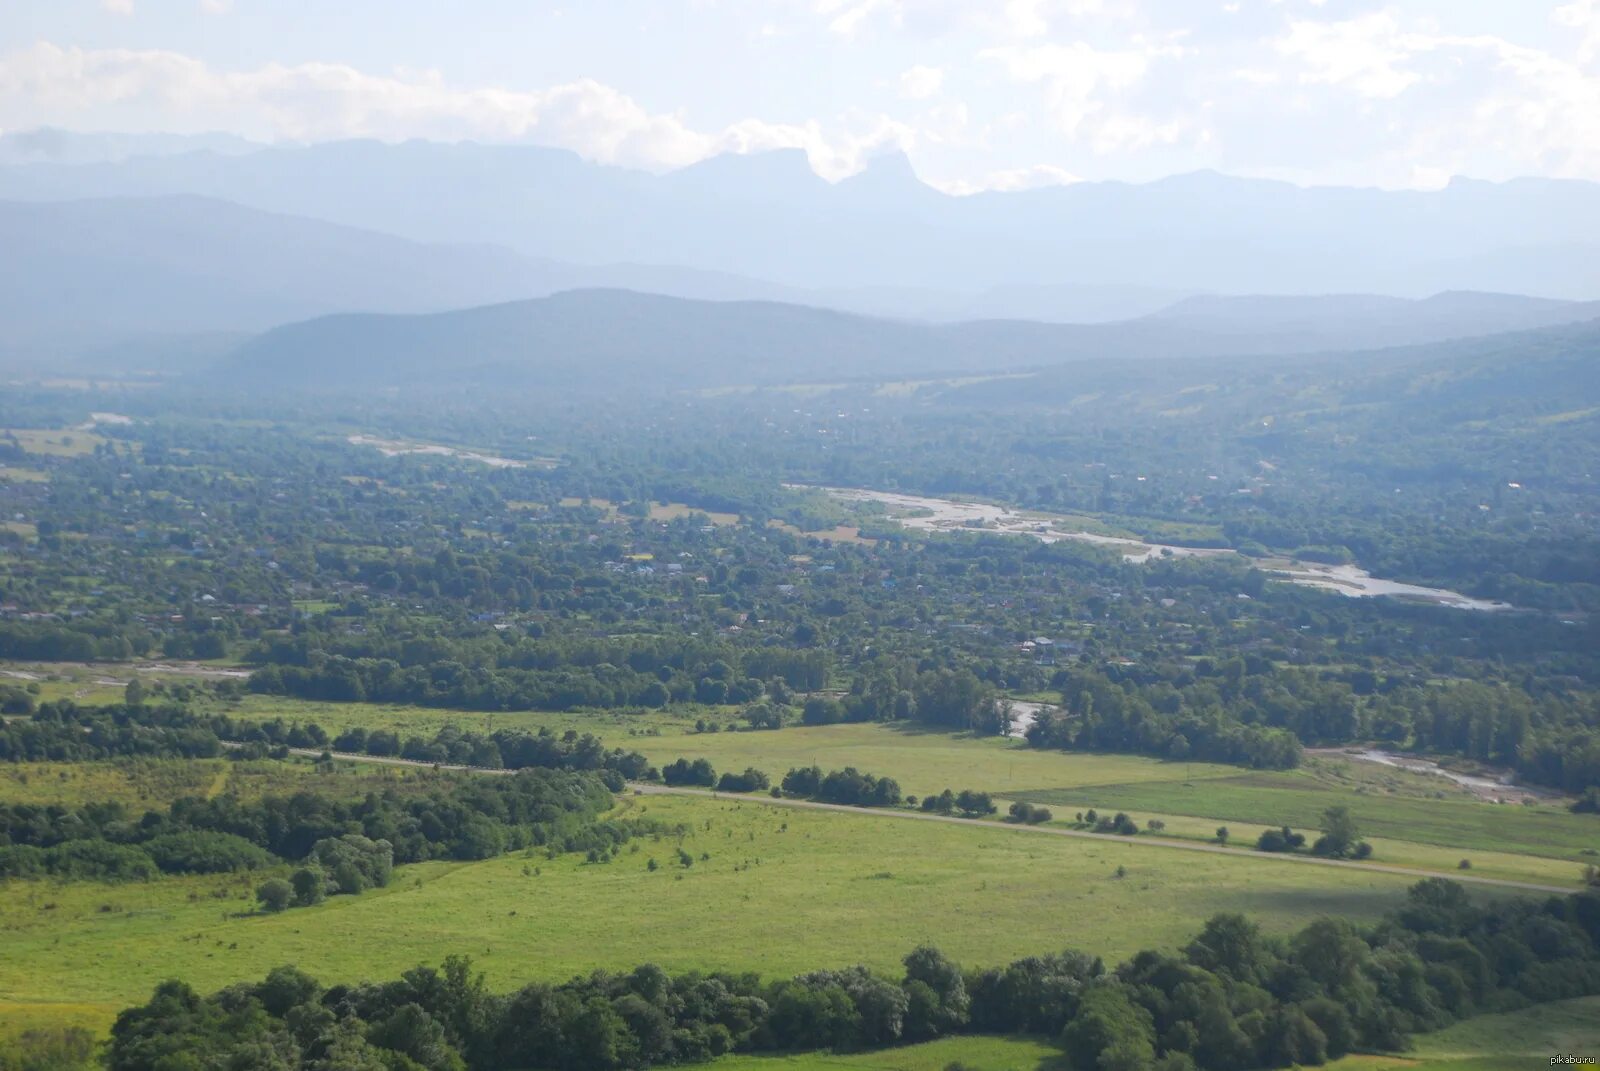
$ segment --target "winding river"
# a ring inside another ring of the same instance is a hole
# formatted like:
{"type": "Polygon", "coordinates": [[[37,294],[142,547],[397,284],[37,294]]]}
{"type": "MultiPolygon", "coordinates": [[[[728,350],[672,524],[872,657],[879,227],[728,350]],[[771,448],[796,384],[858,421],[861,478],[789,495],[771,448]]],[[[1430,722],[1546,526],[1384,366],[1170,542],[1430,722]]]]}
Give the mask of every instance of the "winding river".
{"type": "MultiPolygon", "coordinates": [[[[1140,564],[1159,557],[1209,557],[1238,555],[1233,549],[1182,547],[1083,531],[1066,518],[1032,511],[1024,512],[997,505],[864,489],[823,487],[814,489],[844,501],[878,504],[886,508],[887,515],[908,529],[935,533],[977,529],[1028,536],[1046,542],[1069,540],[1121,549],[1125,561],[1140,564]]],[[[1500,611],[1513,609],[1508,603],[1471,597],[1457,592],[1378,578],[1353,565],[1329,565],[1286,559],[1258,559],[1257,567],[1291,582],[1354,597],[1390,596],[1466,610],[1500,611]]]]}

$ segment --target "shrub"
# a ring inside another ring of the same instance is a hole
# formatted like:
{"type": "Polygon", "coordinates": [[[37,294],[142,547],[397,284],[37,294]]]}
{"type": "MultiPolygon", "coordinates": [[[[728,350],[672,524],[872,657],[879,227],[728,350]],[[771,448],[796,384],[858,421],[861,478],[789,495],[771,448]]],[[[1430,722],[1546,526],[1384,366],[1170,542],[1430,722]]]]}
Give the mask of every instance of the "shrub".
{"type": "Polygon", "coordinates": [[[1036,806],[1026,802],[1019,801],[1012,804],[1009,810],[1010,819],[1016,822],[1032,825],[1050,821],[1053,816],[1048,808],[1036,806]]]}
{"type": "Polygon", "coordinates": [[[294,895],[294,890],[290,883],[280,878],[275,878],[265,882],[256,889],[256,899],[263,910],[272,913],[281,912],[289,906],[294,895]]]}
{"type": "Polygon", "coordinates": [[[764,772],[751,768],[746,768],[742,774],[724,773],[718,781],[716,786],[719,791],[738,792],[754,792],[768,789],[771,781],[764,772]]]}
{"type": "Polygon", "coordinates": [[[691,786],[712,787],[716,782],[716,775],[714,769],[708,760],[702,758],[691,760],[680,758],[662,769],[662,778],[668,786],[691,786]]]}
{"type": "Polygon", "coordinates": [[[203,831],[192,831],[162,835],[146,842],[141,846],[163,872],[173,874],[189,873],[200,874],[234,872],[271,866],[275,860],[271,854],[242,837],[230,833],[203,831]]]}
{"type": "Polygon", "coordinates": [[[1269,852],[1285,852],[1299,850],[1305,843],[1304,835],[1292,831],[1287,825],[1278,829],[1270,829],[1263,832],[1259,838],[1256,846],[1258,850],[1269,852]]]}
{"type": "Polygon", "coordinates": [[[1127,814],[1119,812],[1113,817],[1100,817],[1093,827],[1096,832],[1123,835],[1136,835],[1139,831],[1137,823],[1127,814]]]}

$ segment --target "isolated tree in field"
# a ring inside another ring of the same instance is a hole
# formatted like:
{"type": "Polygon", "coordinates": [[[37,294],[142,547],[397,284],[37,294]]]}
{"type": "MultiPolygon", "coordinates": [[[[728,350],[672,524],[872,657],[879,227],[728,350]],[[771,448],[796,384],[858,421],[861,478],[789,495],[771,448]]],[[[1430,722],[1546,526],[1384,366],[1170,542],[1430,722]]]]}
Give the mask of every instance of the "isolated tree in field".
{"type": "Polygon", "coordinates": [[[1230,832],[1227,826],[1219,826],[1214,834],[1219,844],[1226,845],[1230,836],[1230,832]]]}
{"type": "Polygon", "coordinates": [[[1321,822],[1322,836],[1314,843],[1313,850],[1315,854],[1343,858],[1357,853],[1359,841],[1359,831],[1353,817],[1345,805],[1331,806],[1323,812],[1321,822]]]}
{"type": "Polygon", "coordinates": [[[275,913],[283,911],[290,905],[294,895],[294,890],[290,883],[281,879],[270,879],[256,889],[256,898],[264,911],[275,913]]]}

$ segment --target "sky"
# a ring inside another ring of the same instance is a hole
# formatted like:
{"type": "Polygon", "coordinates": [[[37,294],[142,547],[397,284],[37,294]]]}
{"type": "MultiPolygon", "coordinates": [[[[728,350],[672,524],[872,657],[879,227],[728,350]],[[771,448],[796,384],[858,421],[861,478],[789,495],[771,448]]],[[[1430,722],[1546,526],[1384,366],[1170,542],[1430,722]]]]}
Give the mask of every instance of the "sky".
{"type": "Polygon", "coordinates": [[[0,4],[0,134],[48,126],[88,132],[226,132],[265,142],[309,142],[352,137],[532,143],[567,148],[592,161],[666,172],[719,153],[802,147],[819,175],[838,180],[884,152],[904,150],[922,180],[954,193],[1105,179],[1144,181],[1201,168],[1308,183],[1433,189],[1455,175],[1494,180],[1533,175],[1600,180],[1600,0],[593,0],[563,4],[494,0],[3,0],[0,4]]]}

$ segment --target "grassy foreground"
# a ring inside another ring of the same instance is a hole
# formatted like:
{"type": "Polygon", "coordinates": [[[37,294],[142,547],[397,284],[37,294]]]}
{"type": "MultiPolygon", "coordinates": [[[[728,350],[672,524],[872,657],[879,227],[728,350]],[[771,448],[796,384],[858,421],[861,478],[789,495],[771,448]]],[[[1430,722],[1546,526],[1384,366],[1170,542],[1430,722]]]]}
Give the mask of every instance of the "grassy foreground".
{"type": "Polygon", "coordinates": [[[1467,1019],[1436,1033],[1416,1036],[1414,1050],[1401,1056],[1351,1056],[1326,1066],[1332,1071],[1368,1071],[1372,1069],[1416,1069],[1420,1071],[1512,1071],[1551,1066],[1551,1057],[1568,1055],[1593,1058],[1600,1067],[1600,997],[1590,997],[1534,1006],[1515,1012],[1467,1019]]]}
{"type": "Polygon", "coordinates": [[[385,978],[455,951],[471,955],[496,988],[654,961],[669,969],[751,970],[779,976],[860,962],[888,972],[915,945],[932,942],[968,965],[996,964],[1041,951],[1077,946],[1115,959],[1141,948],[1180,945],[1215,911],[1245,911],[1280,933],[1323,913],[1369,921],[1398,902],[1410,880],[1400,876],[1284,865],[1264,858],[1195,855],[1129,842],[1027,836],[991,825],[900,822],[864,815],[780,809],[749,803],[681,797],[626,800],[629,812],[691,827],[682,844],[695,862],[678,866],[676,838],[640,839],[637,850],[607,865],[515,855],[473,864],[429,863],[400,869],[389,888],[270,916],[247,914],[258,874],[165,879],[147,884],[14,882],[0,902],[0,1010],[22,1004],[104,1024],[162,979],[179,975],[205,992],[290,962],[328,981],[385,978]]]}

